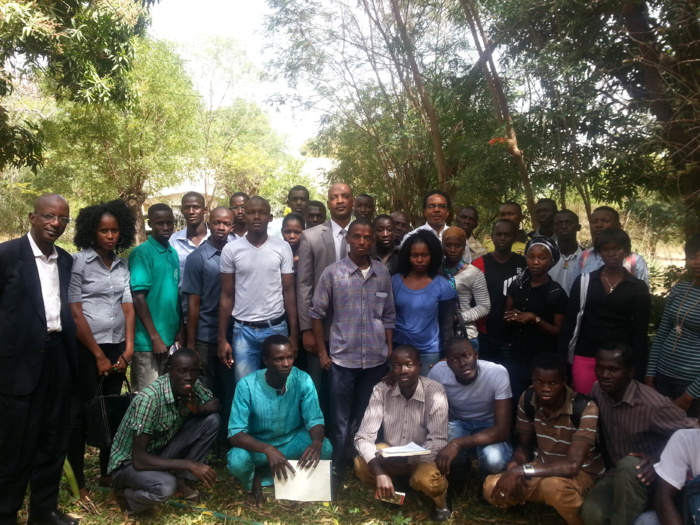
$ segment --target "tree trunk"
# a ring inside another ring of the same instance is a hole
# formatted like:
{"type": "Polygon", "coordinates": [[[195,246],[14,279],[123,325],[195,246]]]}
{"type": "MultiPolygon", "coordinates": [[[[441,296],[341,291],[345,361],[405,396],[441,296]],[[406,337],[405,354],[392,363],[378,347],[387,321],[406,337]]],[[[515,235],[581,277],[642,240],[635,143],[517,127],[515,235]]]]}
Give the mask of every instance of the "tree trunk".
{"type": "Polygon", "coordinates": [[[536,230],[538,225],[535,213],[535,206],[534,195],[523,151],[518,147],[517,134],[513,123],[503,85],[490,53],[490,46],[488,38],[482,26],[478,11],[472,0],[460,0],[471,30],[481,61],[486,79],[493,99],[495,116],[499,123],[506,126],[506,135],[508,139],[508,151],[515,164],[525,192],[527,206],[533,226],[536,230]]]}
{"type": "Polygon", "coordinates": [[[453,193],[455,192],[449,183],[452,177],[448,171],[445,159],[438,117],[427,90],[417,63],[410,38],[404,21],[401,15],[398,0],[391,0],[392,10],[415,84],[420,97],[423,110],[428,120],[430,137],[433,144],[439,186],[442,191],[453,193]]]}
{"type": "Polygon", "coordinates": [[[124,200],[133,213],[136,220],[135,224],[136,228],[136,239],[138,244],[145,242],[147,238],[147,233],[145,227],[145,221],[143,213],[143,205],[145,201],[145,196],[142,191],[124,190],[120,195],[120,199],[124,200]]]}

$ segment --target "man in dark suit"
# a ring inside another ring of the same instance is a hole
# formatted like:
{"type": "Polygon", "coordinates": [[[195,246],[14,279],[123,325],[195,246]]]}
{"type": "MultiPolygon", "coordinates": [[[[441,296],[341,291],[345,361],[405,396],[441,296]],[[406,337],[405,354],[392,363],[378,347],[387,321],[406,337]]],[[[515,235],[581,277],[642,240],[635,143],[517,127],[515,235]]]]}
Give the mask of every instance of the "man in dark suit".
{"type": "Polygon", "coordinates": [[[17,525],[17,513],[21,507],[28,483],[31,486],[28,525],[77,525],[78,521],[57,510],[59,486],[67,445],[71,387],[77,377],[75,327],[67,299],[67,292],[73,259],[67,252],[54,246],[70,221],[68,203],[61,195],[49,194],[39,197],[30,216],[31,231],[23,237],[0,244],[0,525],[17,525]]]}
{"type": "MultiPolygon", "coordinates": [[[[322,385],[324,374],[319,362],[317,346],[312,330],[312,323],[309,312],[315,288],[325,268],[346,256],[347,248],[345,237],[353,212],[354,200],[351,188],[345,183],[337,183],[329,187],[327,205],[332,219],[324,223],[303,231],[298,252],[297,275],[297,309],[299,320],[299,328],[302,333],[303,346],[307,353],[307,370],[316,387],[322,409],[325,414],[328,404],[326,389],[322,385]]],[[[332,315],[327,315],[324,325],[325,339],[328,340],[332,315]]]]}

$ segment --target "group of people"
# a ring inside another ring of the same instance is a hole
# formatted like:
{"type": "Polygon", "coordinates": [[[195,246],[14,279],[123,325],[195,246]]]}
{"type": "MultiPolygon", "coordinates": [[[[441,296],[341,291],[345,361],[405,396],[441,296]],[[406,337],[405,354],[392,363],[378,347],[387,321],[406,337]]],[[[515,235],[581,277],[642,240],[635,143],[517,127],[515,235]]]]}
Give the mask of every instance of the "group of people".
{"type": "Polygon", "coordinates": [[[58,485],[65,456],[74,469],[83,500],[89,500],[84,471],[87,402],[99,395],[120,394],[129,367],[135,396],[108,449],[100,449],[100,485],[111,486],[117,503],[133,518],[143,518],[156,505],[174,496],[194,502],[216,477],[205,460],[212,449],[226,453],[228,470],[243,485],[252,506],[264,502],[263,487],[331,458],[335,494],[348,467],[381,498],[390,498],[405,485],[423,493],[434,503],[433,520],[449,519],[448,488],[463,485],[472,457],[478,458],[485,500],[502,508],[530,501],[552,505],[569,524],[682,523],[673,501],[685,482],[685,470],[699,476],[700,353],[700,235],[686,242],[686,256],[691,279],[673,286],[651,352],[647,348],[650,302],[647,265],[622,229],[617,210],[603,205],[590,218],[593,246],[585,251],[578,241],[579,217],[542,198],[535,208],[538,229],[528,233],[521,229],[522,209],[515,201],[502,204],[489,238],[480,243],[474,236],[480,217],[472,205],[454,211],[449,195],[437,190],[427,194],[422,204],[425,223],[413,229],[405,211],[376,215],[374,199],[339,182],[329,187],[326,204],[311,200],[303,185],[288,190],[288,215],[273,220],[268,200],[235,192],[227,207],[207,208],[205,197],[193,191],[182,196],[181,211],[187,226],[176,233],[173,209],[159,202],[147,210],[151,235],[124,259],[117,254],[132,247],[136,237],[135,217],[119,199],[81,209],[75,221],[74,243],[80,251],[72,256],[54,245],[71,220],[67,201],[59,195],[45,195],[36,200],[27,236],[0,245],[0,369],[0,407],[5,421],[0,427],[0,525],[15,524],[28,483],[31,488],[28,524],[77,524],[57,508],[58,485]],[[384,457],[380,450],[413,442],[426,450],[413,457],[384,457]]]}

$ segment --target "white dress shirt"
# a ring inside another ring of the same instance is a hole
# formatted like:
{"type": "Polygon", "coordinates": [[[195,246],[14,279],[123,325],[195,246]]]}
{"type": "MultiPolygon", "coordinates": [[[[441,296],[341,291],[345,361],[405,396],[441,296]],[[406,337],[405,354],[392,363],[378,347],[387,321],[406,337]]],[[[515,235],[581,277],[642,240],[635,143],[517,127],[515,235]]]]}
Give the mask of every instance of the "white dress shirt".
{"type": "MultiPolygon", "coordinates": [[[[342,227],[332,220],[331,219],[331,224],[335,249],[336,261],[339,261],[341,258],[341,248],[342,242],[345,242],[345,235],[347,235],[347,227],[342,227]],[[345,230],[345,234],[340,233],[343,230],[345,230]]],[[[346,246],[346,255],[349,251],[346,246]]]]}
{"type": "Polygon", "coordinates": [[[50,256],[45,256],[35,242],[30,232],[27,236],[34,255],[39,276],[47,326],[47,332],[62,332],[61,315],[60,282],[57,263],[58,257],[58,253],[55,246],[52,247],[52,252],[50,256]]]}

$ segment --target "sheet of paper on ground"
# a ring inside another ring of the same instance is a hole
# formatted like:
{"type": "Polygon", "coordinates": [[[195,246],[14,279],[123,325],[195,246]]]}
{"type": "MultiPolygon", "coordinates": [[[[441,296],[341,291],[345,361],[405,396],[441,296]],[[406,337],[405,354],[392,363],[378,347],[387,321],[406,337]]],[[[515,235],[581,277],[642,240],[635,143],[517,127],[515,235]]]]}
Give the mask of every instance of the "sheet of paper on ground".
{"type": "Polygon", "coordinates": [[[295,466],[296,474],[291,475],[287,480],[274,478],[275,488],[275,495],[276,499],[316,502],[321,501],[331,501],[331,460],[321,460],[315,469],[301,469],[295,466]]]}

